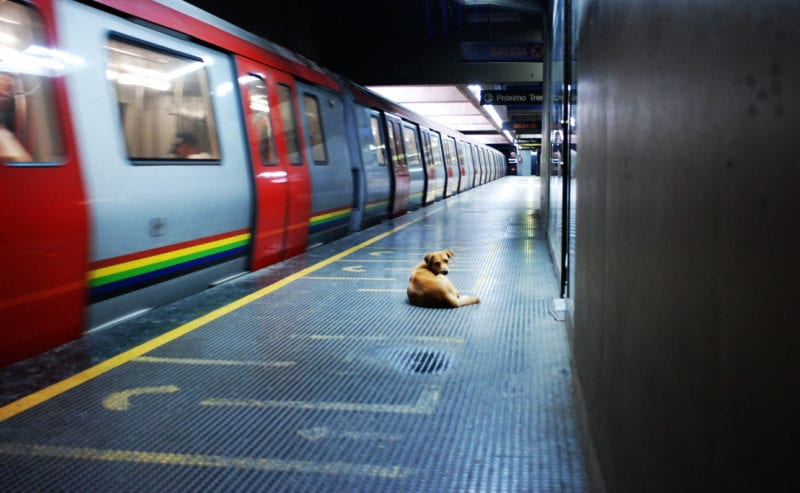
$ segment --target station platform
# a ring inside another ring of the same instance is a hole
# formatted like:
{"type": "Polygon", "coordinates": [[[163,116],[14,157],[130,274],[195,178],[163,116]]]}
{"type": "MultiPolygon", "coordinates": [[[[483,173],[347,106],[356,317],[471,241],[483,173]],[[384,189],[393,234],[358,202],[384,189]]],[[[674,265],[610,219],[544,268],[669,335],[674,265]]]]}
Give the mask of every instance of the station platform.
{"type": "Polygon", "coordinates": [[[540,222],[538,177],[510,176],[384,223],[103,330],[45,354],[0,370],[0,483],[4,492],[57,491],[141,491],[400,492],[583,492],[587,485],[573,414],[570,357],[564,324],[554,308],[559,289],[540,222]],[[454,309],[421,308],[408,304],[405,292],[408,275],[426,252],[453,249],[450,277],[462,293],[481,297],[481,303],[454,309]]]}

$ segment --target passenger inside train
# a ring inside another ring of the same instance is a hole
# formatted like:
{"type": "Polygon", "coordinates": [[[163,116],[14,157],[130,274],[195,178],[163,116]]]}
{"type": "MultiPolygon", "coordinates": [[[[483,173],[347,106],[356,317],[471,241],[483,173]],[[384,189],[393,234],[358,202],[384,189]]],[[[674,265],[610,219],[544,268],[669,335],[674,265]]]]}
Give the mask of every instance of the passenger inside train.
{"type": "Polygon", "coordinates": [[[177,132],[171,151],[171,153],[182,159],[212,159],[212,155],[207,152],[201,152],[198,148],[195,136],[190,132],[177,132]]]}
{"type": "Polygon", "coordinates": [[[0,160],[3,164],[22,163],[35,163],[39,166],[58,166],[64,158],[58,118],[51,117],[56,114],[55,107],[53,78],[59,75],[62,69],[77,59],[65,57],[63,53],[48,48],[41,25],[35,18],[32,9],[18,3],[0,2],[0,18],[4,21],[0,38],[0,160]]]}
{"type": "Polygon", "coordinates": [[[31,161],[32,157],[21,143],[20,143],[15,134],[16,124],[16,114],[14,78],[11,74],[0,72],[0,159],[12,162],[18,162],[31,161]]]}

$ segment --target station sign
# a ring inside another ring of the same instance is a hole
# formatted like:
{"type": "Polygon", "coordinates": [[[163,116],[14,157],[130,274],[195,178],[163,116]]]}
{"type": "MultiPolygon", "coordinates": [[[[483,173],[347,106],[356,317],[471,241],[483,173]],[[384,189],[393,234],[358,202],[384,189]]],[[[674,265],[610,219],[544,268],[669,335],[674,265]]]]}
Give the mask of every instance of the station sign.
{"type": "Polygon", "coordinates": [[[513,131],[517,133],[539,133],[541,130],[541,121],[507,121],[502,123],[502,130],[506,130],[513,131]]]}
{"type": "Polygon", "coordinates": [[[461,42],[461,57],[463,61],[478,62],[511,62],[515,61],[526,62],[543,62],[544,46],[542,42],[461,42]]]}
{"type": "Polygon", "coordinates": [[[543,104],[543,95],[541,91],[531,90],[481,90],[480,105],[539,105],[543,104]]]}

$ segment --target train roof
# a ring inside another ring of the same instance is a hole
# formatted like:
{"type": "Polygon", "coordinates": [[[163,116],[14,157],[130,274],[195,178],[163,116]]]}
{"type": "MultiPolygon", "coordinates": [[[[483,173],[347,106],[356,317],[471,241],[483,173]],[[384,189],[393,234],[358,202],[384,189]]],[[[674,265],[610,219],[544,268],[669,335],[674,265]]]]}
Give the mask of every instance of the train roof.
{"type": "Polygon", "coordinates": [[[340,92],[342,88],[331,72],[302,56],[252,33],[182,0],[138,0],[134,2],[127,0],[93,0],[92,2],[122,13],[132,16],[189,36],[225,50],[257,61],[292,74],[306,80],[340,92]]]}
{"type": "Polygon", "coordinates": [[[335,74],[303,56],[239,27],[196,6],[181,0],[138,0],[134,2],[127,0],[93,0],[90,2],[102,5],[112,10],[123,13],[188,36],[225,50],[257,61],[338,92],[349,91],[357,102],[372,107],[378,108],[419,124],[446,134],[459,135],[463,139],[477,145],[482,145],[477,140],[444,125],[440,124],[397,104],[342,76],[335,74]]]}
{"type": "Polygon", "coordinates": [[[476,145],[486,146],[475,139],[454,129],[441,124],[408,109],[374,92],[369,89],[343,77],[340,77],[344,85],[358,103],[374,108],[378,108],[429,128],[450,135],[458,135],[464,140],[476,145]]]}

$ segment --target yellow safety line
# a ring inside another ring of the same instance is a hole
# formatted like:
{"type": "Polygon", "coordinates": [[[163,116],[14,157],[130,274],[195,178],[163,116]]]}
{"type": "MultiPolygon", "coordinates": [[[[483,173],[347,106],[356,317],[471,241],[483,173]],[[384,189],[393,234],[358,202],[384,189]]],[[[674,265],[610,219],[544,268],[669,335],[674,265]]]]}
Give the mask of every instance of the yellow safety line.
{"type": "Polygon", "coordinates": [[[472,290],[473,293],[479,293],[481,290],[486,281],[489,276],[489,271],[482,271],[472,290]]]}
{"type": "MultiPolygon", "coordinates": [[[[411,265],[413,265],[421,260],[416,259],[411,260],[405,259],[394,260],[390,259],[343,259],[339,262],[366,263],[405,263],[411,265]]],[[[420,255],[420,259],[423,257],[420,255]]]]}
{"type": "Polygon", "coordinates": [[[395,281],[398,279],[391,277],[373,277],[339,276],[306,276],[305,279],[312,280],[325,280],[342,281],[346,280],[363,281],[395,281]]]}
{"type": "Polygon", "coordinates": [[[428,212],[416,219],[374,237],[282,279],[257,291],[215,310],[120,354],[54,384],[19,399],[0,408],[0,422],[4,421],[97,377],[183,336],[201,327],[284,287],[289,284],[383,239],[442,210],[440,209],[428,212]]]}
{"type": "Polygon", "coordinates": [[[424,390],[414,405],[380,404],[374,404],[339,402],[282,401],[272,400],[242,399],[207,399],[200,402],[200,406],[219,407],[243,407],[266,408],[283,408],[322,411],[357,412],[399,414],[433,414],[440,397],[439,390],[424,390]]]}
{"type": "Polygon", "coordinates": [[[6,455],[62,459],[85,460],[103,462],[168,465],[267,471],[355,475],[384,478],[403,478],[414,474],[415,470],[399,466],[379,466],[367,464],[354,464],[338,462],[330,463],[320,463],[309,461],[304,461],[194,454],[188,454],[147,451],[104,449],[7,443],[0,443],[0,455],[6,455]]]}
{"type": "Polygon", "coordinates": [[[142,356],[132,360],[136,362],[195,365],[222,366],[250,366],[273,367],[289,367],[297,364],[293,361],[258,361],[236,360],[216,360],[189,358],[176,358],[160,357],[142,356]]]}
{"type": "Polygon", "coordinates": [[[453,344],[462,345],[466,342],[464,338],[454,337],[426,336],[377,336],[379,335],[369,336],[335,335],[317,334],[293,334],[288,336],[291,339],[303,339],[321,341],[340,341],[344,340],[353,341],[374,341],[378,342],[391,341],[409,341],[422,342],[430,344],[434,343],[453,344]]]}

